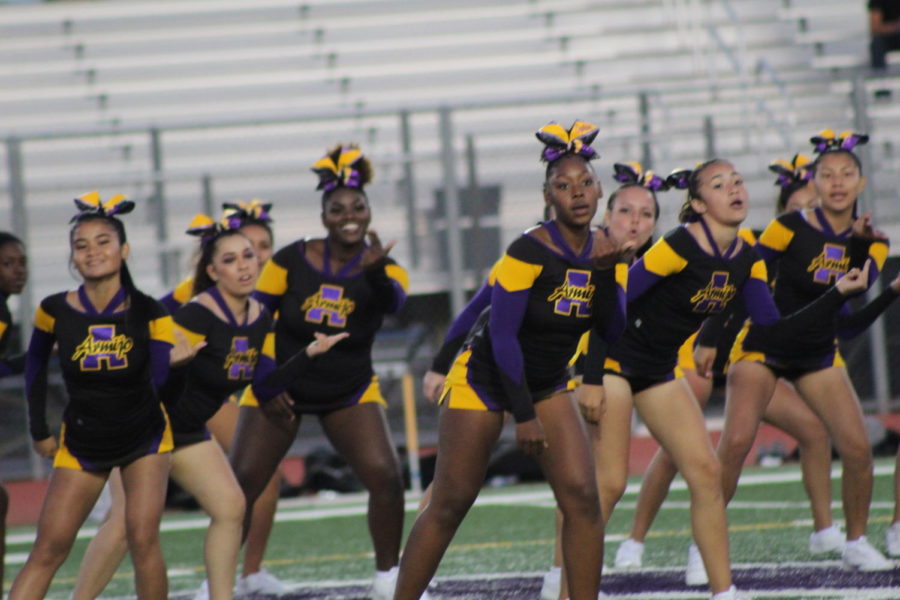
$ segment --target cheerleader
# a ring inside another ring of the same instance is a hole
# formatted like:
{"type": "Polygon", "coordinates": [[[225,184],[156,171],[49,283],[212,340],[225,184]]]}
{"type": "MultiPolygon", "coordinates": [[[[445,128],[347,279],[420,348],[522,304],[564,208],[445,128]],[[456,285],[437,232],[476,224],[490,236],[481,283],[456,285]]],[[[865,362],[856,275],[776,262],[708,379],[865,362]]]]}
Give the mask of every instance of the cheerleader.
{"type": "Polygon", "coordinates": [[[496,280],[491,293],[491,309],[481,317],[465,350],[456,359],[448,375],[441,403],[438,458],[431,501],[417,519],[404,551],[395,600],[415,599],[423,593],[457,528],[475,498],[482,483],[490,452],[501,430],[504,410],[514,415],[518,448],[537,458],[554,491],[566,518],[562,538],[573,598],[593,600],[597,596],[602,558],[602,530],[589,447],[575,402],[566,388],[567,363],[584,331],[594,327],[613,340],[624,325],[624,267],[615,269],[618,256],[634,245],[630,241],[619,247],[601,230],[592,233],[590,226],[602,191],[589,161],[597,155],[590,144],[598,132],[595,126],[578,121],[568,131],[552,122],[536,134],[546,146],[541,156],[547,163],[544,188],[544,201],[557,217],[532,229],[513,242],[495,269],[496,280]]]}
{"type": "Polygon", "coordinates": [[[93,506],[112,468],[121,467],[125,492],[127,537],[135,568],[135,585],[139,598],[167,598],[167,576],[159,542],[159,525],[164,502],[172,439],[168,418],[156,395],[156,387],[166,379],[169,365],[189,360],[196,351],[181,337],[176,345],[172,323],[163,306],[136,289],[125,261],[129,253],[124,226],[117,216],[131,211],[135,204],[119,194],[103,204],[98,193],[92,192],[74,200],[79,209],[70,232],[71,263],[84,281],[78,290],[51,295],[43,300],[35,315],[35,327],[26,358],[26,392],[28,397],[30,430],[36,452],[54,460],[54,467],[38,526],[37,539],[27,560],[13,583],[9,599],[44,598],[53,576],[70,551],[77,532],[93,506]],[[53,345],[58,344],[60,362],[69,398],[58,443],[46,423],[47,366],[53,345]]]}
{"type": "Polygon", "coordinates": [[[333,447],[345,458],[369,492],[368,523],[375,551],[374,597],[389,599],[393,592],[404,518],[403,478],[399,460],[391,440],[384,409],[386,405],[372,367],[371,347],[384,315],[396,312],[405,302],[408,279],[406,271],[387,256],[394,243],[383,246],[374,231],[368,230],[372,211],[364,187],[371,179],[371,165],[356,146],[337,147],[313,165],[322,191],[322,221],[327,233],[326,238],[299,240],[278,251],[264,267],[255,294],[271,311],[280,313],[275,328],[276,357],[279,364],[310,343],[316,333],[349,333],[349,339],[324,356],[317,359],[303,380],[269,402],[259,403],[250,390],[241,399],[242,406],[259,405],[262,411],[241,411],[229,458],[249,504],[257,498],[293,442],[303,415],[317,415],[333,447]]]}
{"type": "MultiPolygon", "coordinates": [[[[789,383],[780,379],[763,419],[788,433],[798,441],[804,483],[813,516],[813,531],[810,535],[809,549],[814,555],[843,550],[843,536],[839,526],[833,524],[831,510],[831,448],[827,432],[816,416],[802,401],[789,383]]],[[[727,356],[746,315],[746,311],[740,308],[729,317],[727,326],[713,335],[707,328],[707,339],[699,339],[695,333],[679,348],[678,363],[692,392],[703,409],[711,396],[714,377],[724,377],[727,356]]],[[[663,502],[677,470],[669,455],[661,449],[656,452],[642,479],[630,535],[617,549],[614,565],[618,568],[636,568],[642,565],[645,537],[663,502]]],[[[816,193],[811,183],[810,158],[798,153],[791,161],[777,160],[769,168],[778,175],[775,183],[779,188],[776,204],[777,215],[818,205],[816,193]]],[[[706,583],[706,574],[698,554],[691,551],[693,559],[688,565],[687,578],[691,584],[701,585],[706,583]]],[[[755,244],[758,233],[742,228],[738,234],[749,244],[755,244]]]]}
{"type": "Polygon", "coordinates": [[[609,348],[603,371],[593,366],[599,363],[593,343],[586,360],[582,394],[604,394],[608,409],[600,424],[598,483],[604,519],[608,518],[625,489],[632,405],[660,444],[669,453],[690,488],[693,531],[708,573],[713,599],[735,598],[737,593],[731,581],[724,503],[718,484],[720,468],[708,438],[699,406],[677,367],[677,349],[696,330],[707,315],[721,313],[735,297],[740,296],[757,320],[770,326],[775,323],[783,334],[812,321],[841,301],[844,294],[863,289],[862,274],[858,269],[838,283],[837,289],[806,310],[782,321],[768,291],[765,266],[754,250],[737,235],[748,208],[748,195],[741,176],[728,161],[716,159],[705,162],[693,171],[680,171],[669,177],[669,184],[689,191],[679,219],[686,224],[668,233],[629,269],[629,323],[620,341],[609,348]]]}
{"type": "MultiPolygon", "coordinates": [[[[0,232],[0,377],[16,374],[21,374],[24,370],[24,355],[8,358],[8,351],[12,330],[12,319],[6,302],[10,295],[21,293],[27,281],[28,273],[26,252],[24,245],[19,238],[8,232],[0,232]]],[[[0,595],[3,591],[5,546],[5,522],[8,509],[8,495],[4,487],[0,484],[0,595]]]]}
{"type": "MultiPolygon", "coordinates": [[[[840,304],[823,320],[807,327],[791,338],[772,338],[753,316],[738,337],[731,354],[727,381],[725,423],[718,449],[723,471],[722,482],[726,502],[734,495],[742,466],[779,376],[793,382],[798,393],[823,423],[843,463],[842,496],[846,526],[846,543],[843,550],[843,564],[847,569],[882,570],[893,566],[865,537],[873,480],[872,455],[859,402],[836,346],[837,331],[859,327],[858,317],[846,317],[846,308],[840,304]]],[[[865,283],[869,286],[886,260],[888,243],[872,231],[868,214],[856,219],[856,201],[865,184],[860,161],[851,149],[869,138],[864,135],[826,130],[811,139],[819,155],[811,168],[820,206],[783,215],[774,220],[760,236],[757,247],[762,257],[779,268],[774,290],[775,303],[782,310],[792,310],[825,294],[833,282],[856,265],[871,264],[865,283]]]]}

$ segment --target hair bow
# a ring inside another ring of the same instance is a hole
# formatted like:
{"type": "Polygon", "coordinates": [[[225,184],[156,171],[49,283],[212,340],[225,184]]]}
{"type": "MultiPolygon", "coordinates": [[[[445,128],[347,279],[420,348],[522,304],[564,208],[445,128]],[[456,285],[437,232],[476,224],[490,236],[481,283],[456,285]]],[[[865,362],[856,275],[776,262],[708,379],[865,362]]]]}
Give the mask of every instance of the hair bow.
{"type": "Polygon", "coordinates": [[[259,199],[253,199],[248,202],[241,201],[231,202],[226,202],[221,205],[224,210],[223,216],[230,218],[239,218],[243,223],[252,222],[263,222],[267,223],[273,221],[269,213],[272,207],[272,203],[265,203],[259,199]]]}
{"type": "Polygon", "coordinates": [[[676,169],[668,175],[665,181],[668,187],[684,190],[690,188],[690,178],[693,172],[691,169],[676,169]]]}
{"type": "Polygon", "coordinates": [[[860,134],[847,130],[836,135],[833,129],[824,129],[815,136],[811,137],[810,141],[814,146],[815,153],[822,153],[828,151],[840,150],[851,151],[858,145],[862,145],[868,142],[869,138],[868,134],[860,134]]]}
{"type": "Polygon", "coordinates": [[[576,120],[568,131],[556,122],[551,122],[539,129],[535,135],[545,146],[541,156],[542,160],[549,163],[555,161],[567,153],[581,156],[587,160],[591,160],[598,157],[598,154],[590,145],[599,132],[599,128],[591,123],[576,120]]]}
{"type": "Polygon", "coordinates": [[[666,181],[658,176],[651,170],[644,172],[641,164],[635,161],[625,163],[616,163],[613,165],[614,171],[614,179],[618,182],[625,184],[631,183],[639,185],[654,192],[659,191],[665,191],[669,187],[666,181]]]}
{"type": "Polygon", "coordinates": [[[135,203],[127,198],[124,194],[118,194],[113,196],[105,202],[102,202],[100,195],[98,191],[93,191],[75,198],[74,201],[79,212],[71,218],[70,223],[75,221],[87,215],[96,215],[106,217],[112,217],[116,215],[126,214],[132,211],[135,207],[135,203]]]}
{"type": "Polygon", "coordinates": [[[200,237],[202,243],[206,243],[226,231],[239,229],[244,224],[242,220],[234,216],[223,216],[219,221],[215,221],[212,217],[202,214],[198,214],[194,216],[186,230],[187,234],[200,237]]]}
{"type": "Polygon", "coordinates": [[[314,163],[312,170],[319,176],[319,183],[316,189],[320,190],[331,191],[341,186],[358,189],[362,189],[371,179],[371,167],[358,147],[352,145],[347,147],[339,146],[314,163]]]}
{"type": "Polygon", "coordinates": [[[812,166],[812,161],[809,157],[798,153],[789,161],[782,159],[778,159],[769,165],[769,170],[779,175],[774,185],[785,187],[806,182],[812,178],[812,171],[808,168],[812,166]]]}

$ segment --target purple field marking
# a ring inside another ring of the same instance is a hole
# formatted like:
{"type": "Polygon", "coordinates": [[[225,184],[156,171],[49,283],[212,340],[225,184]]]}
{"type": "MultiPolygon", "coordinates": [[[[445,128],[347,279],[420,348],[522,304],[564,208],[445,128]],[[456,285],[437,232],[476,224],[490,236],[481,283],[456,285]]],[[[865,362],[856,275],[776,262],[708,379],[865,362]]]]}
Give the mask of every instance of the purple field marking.
{"type": "MultiPolygon", "coordinates": [[[[757,594],[785,589],[807,591],[814,594],[816,590],[829,591],[846,590],[853,593],[853,597],[864,597],[866,590],[898,590],[896,597],[900,598],[900,567],[890,571],[861,573],[844,570],[837,566],[819,566],[761,567],[757,565],[743,567],[736,565],[734,569],[735,584],[742,590],[757,594]]],[[[468,577],[462,579],[440,578],[432,592],[436,600],[447,599],[536,600],[539,596],[542,581],[540,576],[468,577]]],[[[632,572],[609,573],[603,576],[603,591],[613,597],[641,594],[665,594],[693,592],[703,595],[703,587],[689,587],[684,584],[684,571],[677,569],[643,569],[632,572]]],[[[369,586],[356,584],[298,589],[281,596],[279,600],[369,600],[369,586]]],[[[275,596],[253,596],[253,598],[275,598],[275,596]]],[[[879,598],[888,597],[878,593],[879,598]]],[[[193,596],[182,596],[187,600],[193,596]]]]}

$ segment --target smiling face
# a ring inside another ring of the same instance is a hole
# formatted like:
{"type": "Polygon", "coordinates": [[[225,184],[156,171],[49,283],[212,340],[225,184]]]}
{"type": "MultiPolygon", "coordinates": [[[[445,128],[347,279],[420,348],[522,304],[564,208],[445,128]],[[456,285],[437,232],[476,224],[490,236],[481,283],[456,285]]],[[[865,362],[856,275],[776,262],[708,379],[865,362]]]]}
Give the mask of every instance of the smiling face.
{"type": "Polygon", "coordinates": [[[747,216],[749,196],[741,174],[737,172],[732,164],[726,161],[717,161],[705,167],[698,175],[696,190],[698,196],[690,201],[694,211],[709,221],[730,227],[739,226],[747,216]]]}
{"type": "Polygon", "coordinates": [[[840,214],[852,211],[857,198],[865,188],[866,180],[861,174],[859,167],[853,156],[846,152],[827,152],[818,159],[813,180],[817,194],[823,209],[833,213],[840,214]]]}
{"type": "Polygon", "coordinates": [[[129,247],[127,243],[122,243],[118,232],[111,222],[105,219],[92,219],[79,223],[73,230],[71,236],[71,260],[76,269],[85,281],[100,280],[119,275],[123,262],[128,257],[129,247]]]}
{"type": "Polygon", "coordinates": [[[7,295],[21,293],[27,281],[28,274],[27,263],[27,259],[24,247],[19,242],[11,241],[0,247],[0,293],[7,295]]]}
{"type": "Polygon", "coordinates": [[[273,253],[273,242],[272,235],[266,227],[258,224],[251,223],[242,226],[239,231],[250,240],[260,266],[261,267],[266,263],[273,253]]]}
{"type": "Polygon", "coordinates": [[[206,270],[210,278],[221,291],[232,296],[241,297],[249,296],[255,287],[260,268],[252,243],[248,238],[240,234],[224,236],[215,241],[215,248],[212,255],[211,261],[206,270]]]}
{"type": "Polygon", "coordinates": [[[371,211],[367,200],[364,194],[358,190],[349,188],[339,188],[330,194],[323,204],[322,222],[328,232],[328,238],[342,245],[356,245],[363,242],[371,219],[371,211]]]}
{"type": "Polygon", "coordinates": [[[606,212],[604,220],[612,237],[620,242],[635,240],[635,247],[639,248],[647,242],[652,234],[657,222],[656,204],[650,192],[644,188],[637,185],[632,185],[618,190],[610,208],[606,212]]]}
{"type": "Polygon", "coordinates": [[[552,208],[557,221],[571,228],[588,227],[596,212],[599,200],[602,195],[602,189],[589,162],[577,156],[565,156],[552,165],[544,187],[545,204],[552,208]]]}

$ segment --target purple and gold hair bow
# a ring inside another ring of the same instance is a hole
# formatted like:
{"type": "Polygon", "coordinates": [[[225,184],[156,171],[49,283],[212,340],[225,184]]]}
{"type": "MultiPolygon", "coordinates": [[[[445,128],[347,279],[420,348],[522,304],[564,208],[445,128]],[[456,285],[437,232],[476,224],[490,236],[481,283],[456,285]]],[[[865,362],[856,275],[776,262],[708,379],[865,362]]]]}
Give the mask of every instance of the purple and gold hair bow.
{"type": "Polygon", "coordinates": [[[311,168],[318,175],[319,181],[316,190],[332,191],[338,187],[346,187],[360,189],[369,182],[369,177],[362,164],[365,160],[360,149],[354,146],[340,147],[339,153],[330,153],[317,161],[311,168]]]}
{"type": "Polygon", "coordinates": [[[113,196],[105,202],[102,201],[98,191],[93,191],[75,198],[74,201],[79,212],[71,218],[70,223],[88,215],[95,215],[109,217],[130,213],[134,208],[136,204],[127,198],[124,194],[117,194],[113,196]]]}
{"type": "Polygon", "coordinates": [[[858,145],[862,145],[868,142],[869,138],[868,134],[862,134],[847,130],[837,134],[831,129],[825,129],[809,139],[814,146],[814,152],[821,153],[828,151],[840,150],[851,151],[858,145]]]}
{"type": "Polygon", "coordinates": [[[549,163],[557,160],[565,154],[572,154],[581,156],[587,160],[592,160],[598,157],[598,153],[590,146],[599,132],[599,128],[591,123],[576,120],[568,131],[556,122],[551,122],[539,129],[535,135],[545,146],[541,156],[542,160],[549,163]]]}
{"type": "Polygon", "coordinates": [[[668,175],[665,181],[667,186],[670,188],[685,190],[690,187],[690,178],[693,172],[691,169],[676,169],[668,175]]]}
{"type": "Polygon", "coordinates": [[[625,184],[637,184],[654,192],[667,190],[669,186],[666,181],[657,175],[651,170],[644,172],[641,164],[635,161],[625,163],[616,163],[613,165],[614,171],[614,179],[618,182],[625,184]]]}
{"type": "Polygon", "coordinates": [[[798,153],[789,161],[782,159],[778,159],[769,165],[769,170],[777,174],[778,177],[774,184],[783,188],[796,184],[807,182],[812,178],[812,172],[809,167],[812,165],[812,161],[809,157],[798,153]]]}
{"type": "Polygon", "coordinates": [[[269,213],[272,207],[272,203],[265,203],[259,199],[253,199],[248,202],[240,201],[223,203],[222,207],[224,210],[223,216],[230,218],[235,218],[240,219],[243,223],[252,222],[257,222],[270,223],[272,219],[269,213]]]}
{"type": "Polygon", "coordinates": [[[215,221],[212,217],[202,214],[197,214],[193,218],[185,232],[190,235],[200,237],[202,243],[206,243],[225,231],[238,229],[242,226],[243,221],[236,217],[223,216],[219,221],[215,221]]]}

